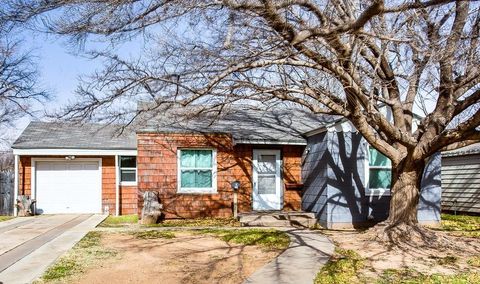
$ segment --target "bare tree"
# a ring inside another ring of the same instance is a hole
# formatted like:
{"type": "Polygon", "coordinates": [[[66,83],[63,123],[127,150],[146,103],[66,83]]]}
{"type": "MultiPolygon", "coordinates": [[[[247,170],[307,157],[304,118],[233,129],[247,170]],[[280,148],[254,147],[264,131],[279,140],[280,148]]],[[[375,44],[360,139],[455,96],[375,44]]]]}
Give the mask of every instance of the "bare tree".
{"type": "Polygon", "coordinates": [[[479,5],[474,1],[427,0],[419,1],[296,0],[156,1],[113,0],[109,1],[69,0],[38,1],[32,0],[9,0],[6,5],[9,17],[22,21],[41,18],[46,30],[69,36],[75,41],[82,42],[90,37],[116,41],[129,40],[138,33],[145,33],[150,53],[146,60],[130,61],[109,53],[97,53],[109,60],[104,71],[93,75],[79,90],[80,101],[68,108],[64,114],[71,118],[120,118],[132,113],[128,109],[112,112],[108,110],[114,102],[149,97],[159,105],[172,101],[188,104],[198,102],[211,105],[231,104],[237,101],[251,101],[266,104],[278,101],[286,101],[303,106],[313,112],[340,115],[348,119],[373,147],[392,160],[392,194],[388,219],[381,228],[382,235],[394,240],[425,230],[418,227],[417,212],[421,178],[427,159],[436,152],[456,148],[480,141],[478,104],[480,97],[479,47],[480,15],[479,5]],[[415,109],[424,110],[424,117],[415,123],[415,109]],[[460,116],[465,118],[455,125],[451,123],[460,116]]]}
{"type": "Polygon", "coordinates": [[[11,151],[0,151],[0,171],[9,171],[13,170],[14,166],[14,157],[11,151]]]}
{"type": "Polygon", "coordinates": [[[44,102],[48,97],[46,93],[40,90],[37,85],[37,71],[31,54],[22,50],[21,42],[15,34],[18,31],[12,26],[10,22],[2,18],[2,14],[0,12],[0,133],[0,144],[7,144],[11,142],[13,129],[16,123],[21,117],[33,115],[32,107],[35,102],[44,102]]]}

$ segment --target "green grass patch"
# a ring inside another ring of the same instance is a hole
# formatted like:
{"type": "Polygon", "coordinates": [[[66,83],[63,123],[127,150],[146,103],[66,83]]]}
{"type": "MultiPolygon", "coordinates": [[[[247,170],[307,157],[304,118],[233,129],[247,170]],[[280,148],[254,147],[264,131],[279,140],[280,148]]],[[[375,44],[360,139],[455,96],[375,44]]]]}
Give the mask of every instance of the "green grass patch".
{"type": "Polygon", "coordinates": [[[472,266],[475,267],[480,267],[480,255],[478,256],[473,257],[469,259],[468,259],[467,263],[472,266]]]}
{"type": "Polygon", "coordinates": [[[161,231],[151,230],[147,230],[145,231],[138,231],[131,233],[135,238],[140,239],[157,239],[161,238],[166,239],[170,239],[175,238],[175,234],[173,232],[169,231],[161,231]]]}
{"type": "Polygon", "coordinates": [[[40,283],[45,283],[65,281],[75,275],[85,272],[87,268],[91,267],[103,260],[117,256],[117,251],[103,247],[101,244],[101,239],[102,237],[101,232],[90,232],[81,240],[65,255],[60,258],[57,262],[47,269],[47,270],[41,277],[40,283]]]}
{"type": "Polygon", "coordinates": [[[147,227],[228,227],[239,227],[240,225],[239,221],[233,218],[200,218],[198,219],[181,219],[165,220],[160,223],[156,224],[148,225],[141,225],[147,227]]]}
{"type": "Polygon", "coordinates": [[[459,284],[480,283],[480,274],[475,272],[467,273],[463,273],[452,275],[442,275],[438,274],[426,275],[414,270],[410,269],[402,269],[398,270],[394,269],[388,269],[390,270],[385,270],[381,277],[374,283],[381,284],[459,284]]]}
{"type": "Polygon", "coordinates": [[[269,250],[279,250],[286,249],[290,243],[290,239],[286,233],[281,231],[270,229],[234,229],[230,230],[220,229],[206,229],[198,231],[199,233],[206,234],[210,234],[216,236],[225,241],[239,244],[248,245],[256,245],[269,250]]]}
{"type": "Polygon", "coordinates": [[[440,230],[451,232],[455,235],[459,235],[463,236],[470,237],[480,238],[480,216],[457,215],[447,214],[441,214],[442,221],[442,225],[440,230]]]}
{"type": "Polygon", "coordinates": [[[138,215],[134,215],[111,216],[108,216],[103,222],[99,224],[99,227],[122,227],[138,223],[138,215]]]}
{"type": "Polygon", "coordinates": [[[12,216],[6,216],[0,215],[0,222],[9,220],[15,218],[12,216]]]}
{"type": "Polygon", "coordinates": [[[453,265],[457,263],[458,259],[458,257],[449,255],[448,256],[442,257],[434,257],[435,260],[438,265],[453,265]]]}
{"type": "Polygon", "coordinates": [[[316,284],[336,284],[359,283],[365,283],[365,281],[359,272],[360,270],[364,268],[364,261],[359,254],[352,250],[348,250],[337,248],[335,251],[335,253],[330,260],[320,271],[317,275],[314,282],[316,284]]]}

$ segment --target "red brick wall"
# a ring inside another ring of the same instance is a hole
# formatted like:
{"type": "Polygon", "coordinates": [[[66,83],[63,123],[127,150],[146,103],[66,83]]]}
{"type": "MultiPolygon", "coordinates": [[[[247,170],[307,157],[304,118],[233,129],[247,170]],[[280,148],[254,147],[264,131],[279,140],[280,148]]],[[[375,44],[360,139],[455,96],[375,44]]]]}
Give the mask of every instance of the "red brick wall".
{"type": "MultiPolygon", "coordinates": [[[[115,160],[114,156],[102,156],[102,212],[105,206],[109,206],[109,210],[110,214],[115,214],[115,205],[116,201],[115,196],[115,160]]],[[[120,186],[120,214],[124,215],[127,214],[133,214],[137,213],[137,186],[120,186]]],[[[20,158],[19,171],[19,194],[26,195],[31,195],[31,156],[23,156],[20,158]]],[[[99,157],[91,156],[79,157],[80,158],[101,158],[99,157]]],[[[49,158],[63,158],[63,156],[47,156],[49,158]]],[[[41,156],[45,158],[46,156],[41,156]]]]}
{"type": "MultiPolygon", "coordinates": [[[[294,146],[282,146],[283,165],[284,163],[283,172],[283,179],[285,184],[297,184],[301,182],[301,161],[304,147],[294,146]]],[[[285,189],[284,194],[284,211],[297,211],[301,210],[301,187],[298,189],[285,189]]]]}
{"type": "Polygon", "coordinates": [[[112,155],[108,157],[102,157],[102,212],[107,205],[109,208],[109,213],[113,215],[115,214],[116,195],[115,182],[116,181],[115,174],[115,159],[112,155]]]}
{"type": "Polygon", "coordinates": [[[19,168],[19,190],[18,194],[21,195],[31,195],[31,157],[26,156],[24,157],[20,157],[19,168]]]}
{"type": "Polygon", "coordinates": [[[138,193],[137,186],[120,186],[120,214],[122,215],[126,215],[137,214],[138,206],[138,193]]]}
{"type": "MultiPolygon", "coordinates": [[[[232,215],[232,207],[233,193],[229,182],[236,180],[241,181],[241,188],[239,192],[239,212],[251,212],[252,174],[252,162],[253,148],[259,148],[252,145],[233,145],[231,138],[227,135],[217,134],[202,135],[198,134],[154,134],[146,133],[137,135],[138,153],[137,161],[138,167],[138,187],[140,195],[145,190],[157,191],[164,206],[165,218],[192,218],[209,216],[214,217],[226,217],[232,215]],[[217,149],[217,194],[177,194],[177,148],[196,148],[208,147],[217,149]]],[[[285,183],[298,183],[300,179],[300,161],[304,146],[283,146],[275,148],[282,150],[284,165],[284,171],[283,175],[285,183]]],[[[301,197],[299,192],[287,190],[284,194],[284,203],[285,210],[301,210],[300,203],[301,197]]],[[[143,200],[139,198],[139,210],[141,209],[143,200]]],[[[270,145],[267,149],[274,149],[270,145]]]]}

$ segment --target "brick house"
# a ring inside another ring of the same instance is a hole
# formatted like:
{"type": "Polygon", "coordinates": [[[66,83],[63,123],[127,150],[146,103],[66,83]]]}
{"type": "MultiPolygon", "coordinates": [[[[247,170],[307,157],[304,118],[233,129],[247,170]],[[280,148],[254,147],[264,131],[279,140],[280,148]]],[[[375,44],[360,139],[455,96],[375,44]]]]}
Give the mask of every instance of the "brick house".
{"type": "MultiPolygon", "coordinates": [[[[16,194],[30,196],[36,200],[36,213],[107,213],[119,215],[140,213],[143,191],[157,191],[164,208],[165,218],[232,217],[233,197],[232,181],[239,181],[238,204],[240,212],[265,211],[313,211],[322,225],[329,227],[350,226],[373,218],[379,220],[384,219],[388,211],[390,171],[388,159],[369,146],[351,124],[335,116],[317,115],[298,109],[255,110],[240,109],[219,115],[217,111],[195,111],[190,108],[171,107],[144,115],[134,127],[124,129],[120,134],[118,126],[94,124],[77,125],[66,123],[32,122],[12,146],[16,163],[16,194]]],[[[439,222],[440,187],[437,183],[439,164],[435,157],[425,182],[419,216],[424,222],[439,222]]]]}

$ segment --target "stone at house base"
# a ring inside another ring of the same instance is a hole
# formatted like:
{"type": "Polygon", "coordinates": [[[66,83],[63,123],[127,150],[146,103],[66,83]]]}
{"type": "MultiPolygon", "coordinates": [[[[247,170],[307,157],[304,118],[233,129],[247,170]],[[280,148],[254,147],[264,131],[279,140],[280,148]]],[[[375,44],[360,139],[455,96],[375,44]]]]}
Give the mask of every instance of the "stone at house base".
{"type": "Polygon", "coordinates": [[[302,227],[307,228],[315,226],[317,222],[314,213],[306,212],[269,212],[257,212],[243,213],[239,214],[239,219],[241,226],[249,226],[272,227],[302,227]]]}
{"type": "Polygon", "coordinates": [[[32,216],[34,215],[34,211],[33,207],[36,202],[35,200],[30,198],[30,196],[26,195],[19,195],[16,201],[15,207],[16,206],[18,211],[17,215],[20,217],[25,217],[32,216]]]}
{"type": "Polygon", "coordinates": [[[161,210],[163,205],[159,203],[158,193],[151,191],[145,191],[143,197],[144,201],[144,205],[142,210],[141,221],[142,224],[147,225],[156,224],[158,221],[162,213],[161,210]]]}

